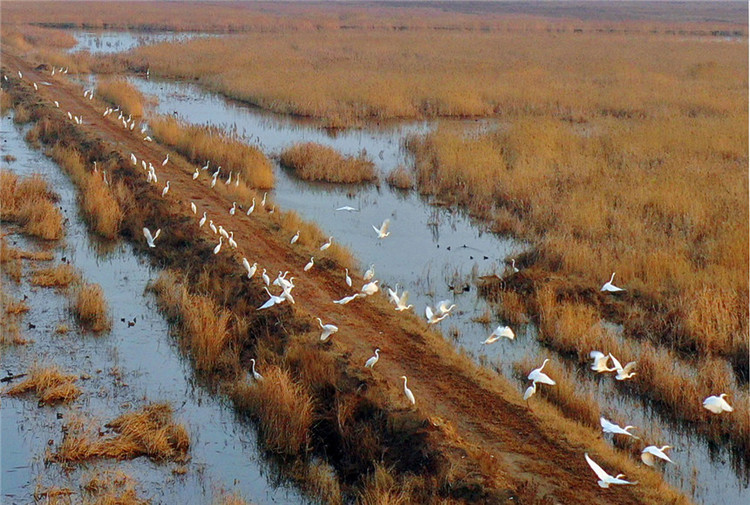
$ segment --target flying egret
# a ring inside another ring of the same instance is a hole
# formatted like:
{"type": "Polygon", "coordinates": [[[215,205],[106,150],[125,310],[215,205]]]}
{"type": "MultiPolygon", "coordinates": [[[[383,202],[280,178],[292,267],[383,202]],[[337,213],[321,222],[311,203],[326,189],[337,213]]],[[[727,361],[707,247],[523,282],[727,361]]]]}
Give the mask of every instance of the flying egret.
{"type": "Polygon", "coordinates": [[[195,171],[192,176],[193,181],[194,180],[198,178],[200,173],[200,172],[199,168],[196,167],[195,171]]]}
{"type": "Polygon", "coordinates": [[[358,209],[353,208],[355,207],[347,206],[343,206],[335,209],[337,211],[357,211],[358,209]]]}
{"type": "Polygon", "coordinates": [[[404,380],[404,392],[406,396],[413,406],[414,405],[416,404],[414,395],[411,390],[407,387],[407,377],[405,376],[400,376],[402,377],[400,378],[404,380]]]}
{"type": "Polygon", "coordinates": [[[206,213],[204,210],[203,217],[200,219],[199,224],[199,228],[200,228],[205,224],[207,217],[206,213]]]}
{"type": "Polygon", "coordinates": [[[720,414],[723,412],[732,412],[734,409],[728,403],[724,398],[728,394],[723,393],[718,396],[710,396],[706,398],[703,402],[703,407],[708,410],[716,414],[720,414]]]}
{"type": "Polygon", "coordinates": [[[254,358],[251,358],[252,366],[252,372],[253,378],[257,381],[261,381],[264,379],[262,375],[256,371],[255,367],[256,361],[254,358]]]}
{"type": "Polygon", "coordinates": [[[363,280],[368,281],[369,281],[374,277],[375,273],[375,265],[371,264],[368,270],[364,273],[363,280]]]}
{"type": "Polygon", "coordinates": [[[217,254],[220,252],[222,245],[223,238],[224,237],[220,236],[220,240],[213,250],[213,254],[217,254]]]}
{"type": "Polygon", "coordinates": [[[307,263],[303,269],[306,272],[310,270],[314,265],[314,257],[311,257],[310,261],[307,263]]]}
{"type": "Polygon", "coordinates": [[[267,287],[263,287],[269,296],[269,300],[256,310],[261,310],[269,308],[277,304],[282,304],[285,298],[271,294],[267,287]]]}
{"type": "Polygon", "coordinates": [[[191,211],[194,213],[192,214],[197,214],[197,208],[195,204],[191,200],[191,211]]]}
{"type": "Polygon", "coordinates": [[[375,351],[375,355],[367,360],[365,364],[366,369],[367,368],[373,368],[376,363],[378,362],[380,349],[376,347],[375,351]]]}
{"type": "Polygon", "coordinates": [[[451,302],[448,300],[444,300],[440,302],[439,303],[436,309],[442,317],[442,315],[449,315],[451,312],[456,306],[456,304],[448,305],[451,302]]]}
{"type": "Polygon", "coordinates": [[[634,429],[635,427],[629,425],[623,428],[616,424],[609,421],[604,417],[600,417],[600,422],[603,432],[607,433],[616,434],[621,434],[630,436],[636,439],[640,439],[639,437],[628,432],[629,429],[634,429]]]}
{"type": "Polygon", "coordinates": [[[387,293],[390,299],[395,305],[398,304],[399,299],[398,290],[398,282],[395,287],[396,289],[394,290],[390,288],[387,288],[387,293]]]}
{"type": "Polygon", "coordinates": [[[236,211],[236,201],[234,201],[232,206],[229,210],[229,214],[233,216],[235,215],[236,211]]]}
{"type": "Polygon", "coordinates": [[[608,356],[599,351],[595,350],[590,352],[590,357],[594,360],[591,366],[591,370],[601,373],[607,372],[611,372],[616,370],[616,368],[609,368],[607,364],[610,358],[609,354],[608,356]]]}
{"type": "Polygon", "coordinates": [[[366,284],[361,288],[361,292],[365,294],[366,296],[370,296],[374,294],[379,291],[379,287],[378,286],[379,280],[375,280],[366,284]]]}
{"type": "Polygon", "coordinates": [[[641,458],[644,464],[651,466],[655,466],[656,460],[655,458],[659,458],[670,463],[674,463],[665,453],[664,451],[671,448],[671,446],[666,445],[660,448],[652,445],[643,449],[641,454],[641,458]]]}
{"type": "Polygon", "coordinates": [[[527,378],[535,382],[540,382],[544,384],[553,385],[557,383],[544,373],[541,371],[550,360],[548,357],[544,361],[542,366],[538,368],[531,371],[527,378]]]}
{"type": "Polygon", "coordinates": [[[389,219],[385,219],[382,224],[380,228],[375,227],[377,226],[371,225],[374,230],[378,235],[377,239],[381,239],[385,238],[390,235],[390,232],[388,232],[389,224],[390,226],[390,221],[389,219]]]}
{"type": "Polygon", "coordinates": [[[347,286],[352,287],[352,280],[349,274],[348,269],[349,268],[345,268],[345,281],[347,285],[347,286]]]}
{"type": "Polygon", "coordinates": [[[609,488],[609,486],[613,484],[622,485],[634,485],[639,483],[637,482],[632,482],[622,479],[625,474],[618,474],[615,478],[607,473],[585,453],[585,458],[587,462],[599,479],[597,483],[602,488],[609,488]]]}
{"type": "Polygon", "coordinates": [[[228,241],[229,245],[234,249],[238,248],[237,247],[237,244],[233,237],[233,231],[230,231],[228,241]]]}
{"type": "Polygon", "coordinates": [[[409,296],[409,292],[405,290],[401,295],[398,300],[395,310],[399,311],[408,310],[414,306],[410,304],[408,306],[407,304],[409,296]]]}
{"type": "Polygon", "coordinates": [[[270,285],[270,279],[265,268],[264,267],[262,274],[262,278],[267,287],[268,286],[270,285]]]}
{"type": "Polygon", "coordinates": [[[168,163],[169,159],[169,153],[168,153],[162,163],[162,166],[164,166],[168,163]]]}
{"type": "Polygon", "coordinates": [[[246,213],[247,217],[248,216],[253,213],[255,206],[255,197],[253,197],[252,202],[252,204],[248,209],[246,213]]]}
{"type": "Polygon", "coordinates": [[[504,337],[513,340],[515,337],[514,333],[510,327],[500,325],[494,330],[482,344],[491,344],[499,340],[504,337]]]}
{"type": "Polygon", "coordinates": [[[430,306],[426,306],[425,313],[427,320],[430,325],[436,324],[446,318],[450,314],[439,315],[435,314],[430,306]]]}
{"type": "Polygon", "coordinates": [[[610,281],[609,281],[603,285],[600,291],[613,293],[625,291],[625,289],[620,288],[612,284],[615,274],[613,271],[610,281]]]}
{"type": "Polygon", "coordinates": [[[320,341],[327,341],[330,336],[338,331],[338,327],[332,324],[323,324],[321,318],[315,318],[317,319],[322,330],[323,330],[320,336],[320,341]]]}
{"type": "Polygon", "coordinates": [[[153,236],[148,228],[144,227],[143,230],[144,235],[147,241],[149,247],[153,248],[156,247],[154,243],[155,240],[159,237],[161,230],[159,228],[153,236]]]}
{"type": "Polygon", "coordinates": [[[327,242],[326,242],[320,247],[320,251],[324,251],[330,247],[331,246],[333,237],[331,236],[330,236],[327,242]]]}
{"type": "Polygon", "coordinates": [[[249,264],[248,260],[244,257],[243,256],[242,261],[243,265],[247,271],[247,275],[248,279],[252,278],[255,274],[257,270],[257,262],[254,262],[252,266],[249,264]]]}
{"type": "Polygon", "coordinates": [[[165,186],[162,192],[162,197],[166,196],[170,188],[170,181],[167,181],[165,186]]]}
{"type": "Polygon", "coordinates": [[[609,356],[612,360],[615,368],[617,372],[616,379],[622,381],[633,377],[637,372],[632,371],[636,364],[636,362],[629,362],[623,367],[619,361],[609,352],[609,356]]]}
{"type": "Polygon", "coordinates": [[[298,240],[300,235],[300,231],[298,230],[295,235],[291,238],[290,243],[291,244],[295,244],[298,240]]]}
{"type": "Polygon", "coordinates": [[[366,295],[361,293],[357,293],[350,296],[344,297],[338,300],[334,300],[333,303],[341,305],[345,305],[358,298],[362,298],[366,297],[366,295]]]}

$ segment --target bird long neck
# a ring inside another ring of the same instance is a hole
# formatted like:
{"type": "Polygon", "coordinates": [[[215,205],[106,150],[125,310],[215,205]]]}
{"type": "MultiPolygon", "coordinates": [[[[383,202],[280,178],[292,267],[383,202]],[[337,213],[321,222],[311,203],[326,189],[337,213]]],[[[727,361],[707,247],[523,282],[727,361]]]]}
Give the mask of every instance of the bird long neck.
{"type": "Polygon", "coordinates": [[[609,282],[612,283],[615,275],[615,272],[613,272],[611,278],[609,282]]]}

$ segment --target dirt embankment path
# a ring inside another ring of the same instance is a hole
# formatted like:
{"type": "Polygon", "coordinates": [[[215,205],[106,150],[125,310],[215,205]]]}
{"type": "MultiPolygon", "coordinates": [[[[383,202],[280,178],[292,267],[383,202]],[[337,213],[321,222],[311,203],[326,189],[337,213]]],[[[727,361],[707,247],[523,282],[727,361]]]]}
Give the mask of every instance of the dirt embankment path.
{"type": "MultiPolygon", "coordinates": [[[[617,460],[593,431],[590,440],[579,443],[557,432],[558,426],[566,426],[548,412],[530,411],[522,401],[521,393],[502,379],[460,357],[438,334],[426,330],[424,323],[415,317],[397,312],[381,297],[373,297],[342,306],[331,302],[353,292],[343,281],[343,275],[313,268],[308,272],[301,271],[311,255],[321,255],[317,247],[291,246],[289,240],[272,231],[274,220],[257,205],[251,217],[239,210],[234,217],[227,213],[233,201],[225,194],[210,188],[210,176],[203,171],[197,181],[191,178],[196,167],[183,162],[173,153],[168,164],[160,166],[169,150],[154,142],[144,142],[138,130],[128,131],[110,118],[102,118],[101,105],[82,96],[82,89],[65,78],[51,77],[48,71],[37,71],[21,59],[5,52],[2,65],[10,72],[21,70],[25,83],[37,82],[41,99],[59,102],[60,114],[67,116],[67,111],[83,117],[84,125],[71,124],[71,128],[82,128],[108,142],[128,160],[130,154],[153,163],[159,178],[159,188],[169,179],[170,190],[166,197],[170,201],[173,212],[192,216],[196,222],[195,239],[216,243],[219,239],[206,226],[198,229],[197,222],[204,210],[214,223],[232,231],[239,246],[235,252],[225,243],[220,254],[233,254],[237,259],[238,274],[243,271],[240,260],[243,256],[265,268],[273,278],[276,272],[288,270],[296,277],[295,310],[337,325],[341,329],[332,337],[334,346],[340,347],[354,364],[363,364],[377,346],[382,350],[381,359],[373,371],[375,380],[395,404],[408,408],[399,376],[406,375],[417,400],[416,408],[437,425],[443,425],[448,452],[453,457],[475,457],[479,453],[498,469],[501,482],[494,483],[513,489],[532,486],[544,503],[626,504],[663,503],[667,499],[658,486],[621,486],[601,490],[583,457],[586,450],[613,475],[621,470],[606,463],[617,460]],[[198,207],[198,215],[193,217],[190,207],[191,200],[198,207]],[[52,82],[52,86],[42,85],[42,81],[52,82]]],[[[640,470],[627,476],[634,480],[648,475],[648,471],[640,470]]],[[[362,286],[362,278],[354,278],[355,286],[362,286]]],[[[160,227],[158,223],[149,223],[152,230],[160,227]]],[[[661,483],[652,475],[649,480],[661,483]]]]}

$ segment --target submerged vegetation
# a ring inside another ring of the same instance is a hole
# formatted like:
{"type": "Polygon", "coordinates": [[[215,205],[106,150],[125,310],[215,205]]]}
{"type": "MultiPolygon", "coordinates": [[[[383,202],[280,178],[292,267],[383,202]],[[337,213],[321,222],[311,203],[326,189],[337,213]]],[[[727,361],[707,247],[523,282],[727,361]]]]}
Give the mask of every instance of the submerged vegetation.
{"type": "Polygon", "coordinates": [[[377,178],[374,164],[363,155],[357,157],[341,155],[338,151],[330,147],[315,143],[309,142],[294,145],[284,150],[280,156],[281,164],[293,170],[298,177],[307,180],[340,183],[356,183],[372,181],[377,178]]]}

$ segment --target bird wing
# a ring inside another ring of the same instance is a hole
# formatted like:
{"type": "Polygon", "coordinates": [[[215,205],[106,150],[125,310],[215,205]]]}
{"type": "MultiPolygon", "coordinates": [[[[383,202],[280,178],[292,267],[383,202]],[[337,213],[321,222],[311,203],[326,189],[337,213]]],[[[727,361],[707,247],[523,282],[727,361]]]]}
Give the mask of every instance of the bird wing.
{"type": "Polygon", "coordinates": [[[629,374],[630,372],[635,366],[637,362],[629,362],[623,369],[623,374],[629,374]]]}
{"type": "Polygon", "coordinates": [[[598,362],[600,360],[606,356],[601,352],[596,350],[590,352],[589,356],[598,362]]]}
{"type": "Polygon", "coordinates": [[[264,309],[269,308],[276,304],[276,299],[274,296],[270,296],[272,297],[260,307],[256,310],[260,310],[264,309]]]}
{"type": "Polygon", "coordinates": [[[153,237],[153,240],[156,240],[159,236],[161,232],[161,229],[157,229],[157,230],[153,237]]]}
{"type": "Polygon", "coordinates": [[[543,372],[539,372],[533,380],[535,381],[533,382],[539,382],[545,384],[552,385],[556,385],[556,382],[544,373],[543,372]]]}
{"type": "Polygon", "coordinates": [[[151,243],[152,243],[154,239],[153,238],[150,231],[147,227],[144,227],[143,230],[144,235],[148,242],[151,243]]]}
{"type": "Polygon", "coordinates": [[[507,338],[512,339],[515,337],[514,333],[510,327],[505,326],[501,328],[498,329],[500,330],[498,334],[498,336],[507,338]]]}
{"type": "Polygon", "coordinates": [[[432,320],[434,315],[433,311],[432,311],[431,307],[427,306],[426,306],[425,310],[425,314],[428,320],[432,320]]]}
{"type": "Polygon", "coordinates": [[[644,449],[641,455],[641,460],[642,458],[643,463],[649,466],[654,466],[655,461],[654,459],[654,455],[648,450],[652,447],[646,447],[648,448],[644,449]]]}
{"type": "Polygon", "coordinates": [[[592,469],[600,480],[605,481],[610,481],[614,478],[608,474],[595,462],[589,457],[587,453],[585,453],[585,458],[587,462],[592,469]]]}
{"type": "Polygon", "coordinates": [[[610,353],[609,356],[612,360],[615,367],[618,371],[618,372],[623,370],[623,368],[620,362],[610,353]]]}
{"type": "Polygon", "coordinates": [[[619,426],[607,420],[603,417],[602,418],[601,416],[600,421],[601,426],[605,432],[611,432],[615,428],[619,428],[619,426]]]}
{"type": "Polygon", "coordinates": [[[242,261],[243,265],[249,273],[251,267],[247,259],[243,257],[242,261]]]}
{"type": "Polygon", "coordinates": [[[390,224],[390,220],[389,219],[385,219],[381,226],[380,231],[383,234],[387,232],[390,224]]]}

